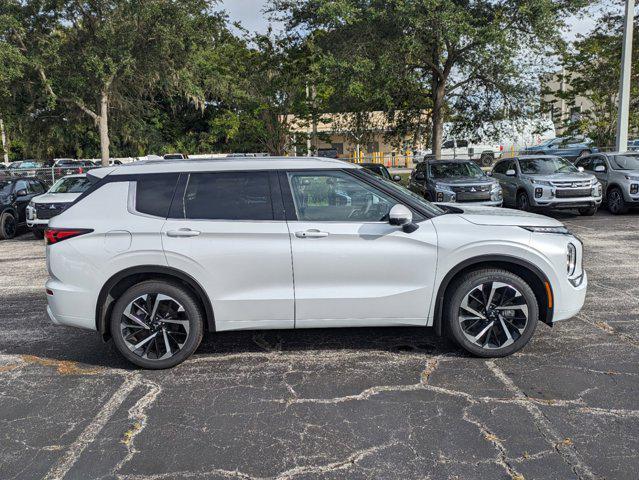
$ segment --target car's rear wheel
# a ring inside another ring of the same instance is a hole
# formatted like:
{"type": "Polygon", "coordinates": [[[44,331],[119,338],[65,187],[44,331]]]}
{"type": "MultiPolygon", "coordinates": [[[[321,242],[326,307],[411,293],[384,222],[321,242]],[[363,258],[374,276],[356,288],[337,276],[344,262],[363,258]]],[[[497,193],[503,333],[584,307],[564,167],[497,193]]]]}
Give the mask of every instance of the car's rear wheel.
{"type": "Polygon", "coordinates": [[[607,198],[607,207],[610,212],[615,215],[622,214],[626,213],[629,210],[624,199],[622,191],[617,187],[613,187],[608,191],[607,198]]]}
{"type": "Polygon", "coordinates": [[[535,295],[531,287],[520,277],[508,271],[499,269],[486,269],[472,272],[456,280],[449,289],[446,323],[449,333],[458,345],[474,355],[482,357],[500,357],[509,355],[523,348],[531,338],[538,322],[539,310],[535,295]]]}
{"type": "Polygon", "coordinates": [[[40,227],[33,227],[32,230],[32,232],[35,238],[38,239],[43,239],[44,237],[44,229],[40,227]]]}
{"type": "Polygon", "coordinates": [[[529,211],[530,209],[530,201],[528,195],[525,191],[522,191],[517,194],[517,209],[524,211],[529,211]]]}
{"type": "Polygon", "coordinates": [[[0,239],[9,239],[14,238],[17,232],[17,221],[13,214],[9,212],[5,212],[0,215],[0,239]]]}
{"type": "Polygon", "coordinates": [[[191,292],[182,286],[174,283],[156,280],[150,280],[131,287],[116,302],[111,316],[110,327],[112,338],[117,349],[127,360],[139,366],[150,369],[161,369],[173,367],[187,359],[199,347],[203,334],[203,316],[198,301],[191,292]]]}
{"type": "Polygon", "coordinates": [[[597,211],[597,207],[593,206],[594,207],[589,207],[579,208],[578,210],[580,215],[585,216],[593,216],[597,211]]]}

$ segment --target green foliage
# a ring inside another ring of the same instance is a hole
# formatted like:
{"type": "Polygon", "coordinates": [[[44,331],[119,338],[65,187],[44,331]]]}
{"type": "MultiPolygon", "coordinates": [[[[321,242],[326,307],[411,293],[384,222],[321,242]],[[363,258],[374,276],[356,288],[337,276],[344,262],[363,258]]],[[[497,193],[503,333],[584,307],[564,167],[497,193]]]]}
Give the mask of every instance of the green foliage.
{"type": "MultiPolygon", "coordinates": [[[[621,66],[621,54],[623,38],[623,17],[615,15],[606,15],[589,34],[579,36],[570,49],[565,52],[562,59],[565,73],[561,79],[565,82],[567,87],[565,92],[556,93],[557,97],[566,101],[569,107],[573,107],[579,103],[585,103],[585,108],[577,115],[561,119],[568,134],[583,134],[593,139],[597,145],[610,146],[615,144],[618,97],[618,89],[621,66]]],[[[631,90],[631,102],[629,124],[629,131],[639,134],[639,21],[635,19],[633,40],[631,90]]]]}

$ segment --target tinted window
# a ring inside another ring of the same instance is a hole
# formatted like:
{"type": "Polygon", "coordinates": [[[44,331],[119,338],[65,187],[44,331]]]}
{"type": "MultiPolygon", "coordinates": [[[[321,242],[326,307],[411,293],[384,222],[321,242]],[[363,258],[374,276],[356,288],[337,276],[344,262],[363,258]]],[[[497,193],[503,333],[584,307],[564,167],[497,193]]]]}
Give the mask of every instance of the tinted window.
{"type": "Polygon", "coordinates": [[[452,140],[448,140],[443,143],[442,148],[453,148],[454,146],[454,141],[452,140]]]}
{"type": "Polygon", "coordinates": [[[362,181],[343,172],[328,172],[292,172],[288,174],[298,219],[304,221],[378,222],[386,219],[389,211],[397,202],[391,197],[362,181]]]}
{"type": "Polygon", "coordinates": [[[468,147],[469,143],[468,140],[458,140],[457,143],[457,147],[460,148],[464,148],[468,147]]]}
{"type": "Polygon", "coordinates": [[[610,161],[612,167],[617,170],[639,170],[639,156],[633,155],[613,155],[608,157],[610,161]]]}
{"type": "Polygon", "coordinates": [[[575,162],[575,166],[580,167],[581,167],[585,170],[592,170],[593,168],[593,158],[591,157],[585,157],[581,159],[579,159],[575,162]]]}
{"type": "Polygon", "coordinates": [[[246,220],[274,220],[269,179],[268,173],[262,172],[221,172],[219,173],[196,173],[190,174],[183,198],[183,213],[185,218],[196,219],[246,220]]]}
{"type": "Polygon", "coordinates": [[[430,169],[430,175],[434,178],[461,177],[483,177],[484,175],[483,171],[473,162],[441,162],[431,164],[430,169]]]}
{"type": "Polygon", "coordinates": [[[146,175],[137,181],[136,190],[136,210],[141,213],[166,218],[168,214],[179,174],[158,174],[156,175],[146,175]]]}
{"type": "Polygon", "coordinates": [[[16,185],[15,190],[16,192],[20,190],[27,190],[28,192],[28,185],[27,181],[23,180],[19,180],[16,185]]]}
{"type": "Polygon", "coordinates": [[[29,189],[30,193],[40,194],[45,192],[45,188],[43,186],[39,181],[35,180],[30,180],[29,183],[29,189]]]}
{"type": "Polygon", "coordinates": [[[493,173],[503,174],[507,173],[505,172],[510,169],[512,164],[512,161],[502,161],[504,162],[497,163],[494,167],[493,169],[493,173]]]}

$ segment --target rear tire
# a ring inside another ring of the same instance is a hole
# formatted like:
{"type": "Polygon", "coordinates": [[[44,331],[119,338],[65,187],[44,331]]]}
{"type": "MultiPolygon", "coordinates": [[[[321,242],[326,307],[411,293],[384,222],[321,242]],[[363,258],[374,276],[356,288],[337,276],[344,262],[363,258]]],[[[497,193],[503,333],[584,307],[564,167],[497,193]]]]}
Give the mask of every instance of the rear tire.
{"type": "Polygon", "coordinates": [[[624,199],[623,194],[620,188],[616,187],[612,187],[608,192],[607,197],[607,207],[611,214],[617,215],[627,213],[628,208],[624,199]]]}
{"type": "Polygon", "coordinates": [[[539,310],[535,294],[529,285],[520,277],[508,271],[499,269],[484,269],[470,272],[455,280],[448,290],[445,323],[448,333],[459,346],[475,356],[489,358],[507,356],[521,349],[528,343],[538,324],[539,310]]]}
{"type": "Polygon", "coordinates": [[[0,215],[0,240],[14,238],[17,232],[17,221],[13,214],[9,212],[5,212],[0,215]]]}
{"type": "Polygon", "coordinates": [[[44,238],[44,229],[40,227],[33,227],[32,230],[33,235],[35,238],[40,240],[44,238]]]}
{"type": "Polygon", "coordinates": [[[583,216],[594,216],[597,211],[597,207],[589,207],[585,208],[579,208],[578,210],[580,215],[583,216]]]}
{"type": "Polygon", "coordinates": [[[110,320],[110,332],[117,350],[130,362],[147,369],[163,369],[173,367],[181,363],[193,354],[202,340],[204,318],[198,301],[191,291],[176,283],[159,280],[148,280],[129,288],[116,302],[110,320]]]}

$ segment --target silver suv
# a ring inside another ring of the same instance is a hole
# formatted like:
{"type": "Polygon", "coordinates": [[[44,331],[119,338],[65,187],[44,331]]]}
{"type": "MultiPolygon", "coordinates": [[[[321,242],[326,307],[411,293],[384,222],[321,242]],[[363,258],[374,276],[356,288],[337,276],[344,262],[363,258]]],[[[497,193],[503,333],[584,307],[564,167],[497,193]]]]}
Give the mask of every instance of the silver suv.
{"type": "Polygon", "coordinates": [[[621,214],[626,212],[629,207],[639,206],[639,153],[631,152],[622,153],[618,152],[609,152],[590,155],[578,160],[575,164],[586,171],[593,173],[602,185],[605,192],[606,203],[609,211],[614,214],[621,214]]]}
{"type": "Polygon", "coordinates": [[[525,156],[501,160],[493,168],[492,175],[502,185],[504,206],[514,206],[521,210],[542,209],[577,209],[581,215],[593,215],[602,202],[602,186],[592,174],[585,173],[566,160],[560,157],[547,155],[540,156],[525,156]]]}

